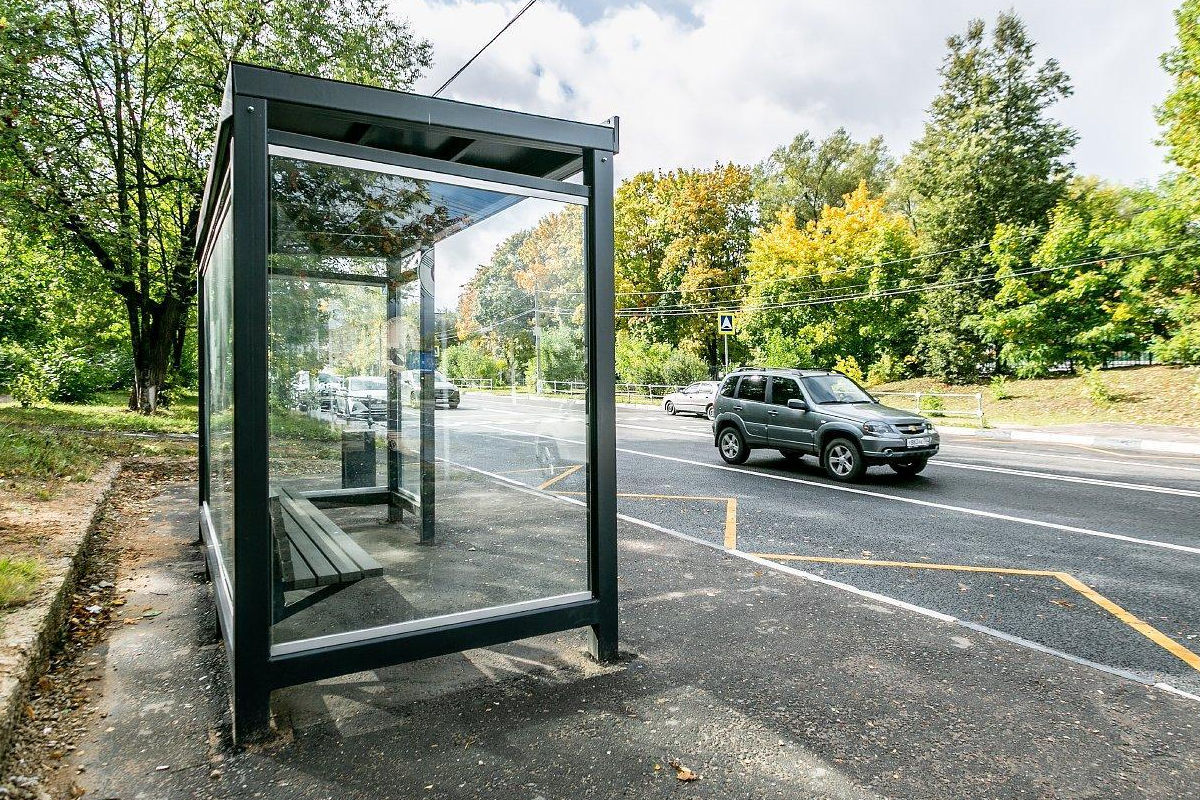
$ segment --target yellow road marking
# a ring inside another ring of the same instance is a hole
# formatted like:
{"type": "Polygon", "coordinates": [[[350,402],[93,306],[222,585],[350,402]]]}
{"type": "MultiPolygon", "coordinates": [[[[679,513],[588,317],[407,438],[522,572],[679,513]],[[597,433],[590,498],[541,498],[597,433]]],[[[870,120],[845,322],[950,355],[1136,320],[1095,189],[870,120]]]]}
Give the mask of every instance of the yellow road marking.
{"type": "Polygon", "coordinates": [[[581,463],[570,467],[558,475],[553,477],[541,484],[538,488],[543,490],[562,480],[580,470],[583,466],[581,463]]]}
{"type": "Polygon", "coordinates": [[[1052,577],[1076,591],[1126,625],[1172,654],[1194,669],[1200,672],[1200,656],[1097,592],[1069,573],[1059,571],[956,565],[846,558],[755,553],[754,556],[770,560],[797,561],[865,566],[953,571],[1048,577],[1052,577]]]}
{"type": "Polygon", "coordinates": [[[1057,573],[1057,578],[1109,613],[1180,659],[1196,670],[1200,672],[1200,656],[1159,631],[1155,628],[1106,598],[1073,576],[1067,573],[1057,573]]]}
{"type": "Polygon", "coordinates": [[[731,497],[727,499],[726,508],[726,515],[724,545],[728,550],[736,550],[737,541],[736,532],[737,502],[736,497],[731,497]]]}

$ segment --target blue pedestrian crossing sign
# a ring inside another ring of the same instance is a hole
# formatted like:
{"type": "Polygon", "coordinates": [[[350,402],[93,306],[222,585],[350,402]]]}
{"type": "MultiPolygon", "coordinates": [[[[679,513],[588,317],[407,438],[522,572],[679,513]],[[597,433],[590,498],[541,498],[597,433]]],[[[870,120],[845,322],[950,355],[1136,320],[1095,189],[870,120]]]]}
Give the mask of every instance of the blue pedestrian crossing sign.
{"type": "Polygon", "coordinates": [[[735,315],[732,313],[718,313],[718,332],[722,335],[731,335],[735,333],[735,315]]]}

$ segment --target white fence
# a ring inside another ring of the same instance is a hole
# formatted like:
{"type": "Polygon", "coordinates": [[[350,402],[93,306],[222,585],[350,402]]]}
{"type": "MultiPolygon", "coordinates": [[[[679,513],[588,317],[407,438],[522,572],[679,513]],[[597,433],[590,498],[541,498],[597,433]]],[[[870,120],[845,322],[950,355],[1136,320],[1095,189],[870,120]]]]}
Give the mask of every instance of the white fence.
{"type": "Polygon", "coordinates": [[[980,427],[984,427],[984,411],[982,393],[899,392],[883,391],[872,391],[871,394],[885,404],[899,409],[916,412],[928,417],[972,418],[980,427]],[[892,402],[892,398],[904,398],[909,402],[903,404],[892,402]]]}
{"type": "Polygon", "coordinates": [[[451,382],[461,389],[479,389],[490,390],[496,387],[494,379],[486,378],[466,377],[451,378],[451,382]]]}
{"type": "Polygon", "coordinates": [[[644,384],[616,383],[615,392],[617,400],[629,401],[638,398],[652,400],[660,400],[667,395],[680,389],[680,385],[666,384],[644,384]]]}

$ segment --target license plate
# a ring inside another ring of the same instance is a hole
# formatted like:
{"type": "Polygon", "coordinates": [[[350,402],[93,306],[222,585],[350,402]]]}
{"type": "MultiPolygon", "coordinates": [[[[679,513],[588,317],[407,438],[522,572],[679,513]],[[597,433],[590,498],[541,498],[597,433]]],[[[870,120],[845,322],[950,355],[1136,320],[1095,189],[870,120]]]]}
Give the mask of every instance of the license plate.
{"type": "Polygon", "coordinates": [[[920,437],[914,437],[907,440],[907,448],[916,448],[927,447],[932,444],[932,438],[928,436],[924,436],[920,437]]]}

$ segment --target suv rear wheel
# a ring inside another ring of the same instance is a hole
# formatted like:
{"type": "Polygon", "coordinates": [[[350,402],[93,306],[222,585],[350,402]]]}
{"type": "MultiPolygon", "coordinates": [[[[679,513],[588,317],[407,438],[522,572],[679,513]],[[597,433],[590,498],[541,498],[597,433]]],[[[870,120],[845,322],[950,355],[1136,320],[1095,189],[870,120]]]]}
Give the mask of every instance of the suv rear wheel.
{"type": "Polygon", "coordinates": [[[718,442],[718,447],[720,454],[724,461],[730,464],[739,465],[747,460],[750,450],[741,434],[736,427],[730,426],[723,429],[719,435],[718,442]]]}
{"type": "Polygon", "coordinates": [[[711,403],[706,406],[705,415],[709,420],[713,420],[716,417],[714,404],[711,403]]]}
{"type": "Polygon", "coordinates": [[[849,482],[859,479],[865,470],[865,464],[862,455],[855,444],[848,439],[839,437],[830,440],[825,446],[822,452],[821,463],[828,476],[837,481],[849,482]]]}

